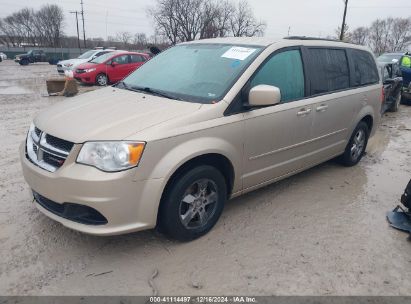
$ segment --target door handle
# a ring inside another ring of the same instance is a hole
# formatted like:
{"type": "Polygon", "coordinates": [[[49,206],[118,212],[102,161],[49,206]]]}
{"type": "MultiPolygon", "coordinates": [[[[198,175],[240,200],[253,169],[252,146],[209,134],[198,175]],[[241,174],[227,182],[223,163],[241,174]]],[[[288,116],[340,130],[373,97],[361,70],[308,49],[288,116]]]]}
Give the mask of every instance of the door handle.
{"type": "Polygon", "coordinates": [[[328,105],[324,104],[321,105],[316,108],[317,113],[318,112],[324,112],[328,109],[328,105]]]}
{"type": "Polygon", "coordinates": [[[311,108],[305,109],[307,108],[303,108],[302,110],[301,108],[299,112],[297,112],[297,116],[303,116],[307,115],[311,112],[311,108]]]}

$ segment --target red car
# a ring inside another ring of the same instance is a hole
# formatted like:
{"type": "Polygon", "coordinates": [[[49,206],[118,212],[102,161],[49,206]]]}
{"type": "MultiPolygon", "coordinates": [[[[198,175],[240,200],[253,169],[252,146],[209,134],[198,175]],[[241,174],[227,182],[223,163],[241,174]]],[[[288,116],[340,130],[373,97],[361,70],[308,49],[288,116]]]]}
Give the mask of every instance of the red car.
{"type": "Polygon", "coordinates": [[[77,66],[74,72],[74,78],[82,83],[95,84],[102,86],[104,86],[110,83],[115,83],[119,81],[139,67],[146,61],[150,59],[149,54],[121,51],[117,51],[113,52],[110,52],[94,59],[86,63],[81,64],[77,66]]]}

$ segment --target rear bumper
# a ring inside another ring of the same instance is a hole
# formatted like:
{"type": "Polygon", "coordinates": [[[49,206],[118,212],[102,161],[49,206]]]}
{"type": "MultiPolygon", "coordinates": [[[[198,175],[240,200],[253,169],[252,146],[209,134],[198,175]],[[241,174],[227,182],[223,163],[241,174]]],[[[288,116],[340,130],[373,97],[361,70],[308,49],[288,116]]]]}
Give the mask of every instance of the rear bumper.
{"type": "Polygon", "coordinates": [[[138,168],[114,173],[106,173],[89,166],[82,165],[75,163],[75,158],[78,152],[75,147],[63,166],[53,173],[44,170],[34,165],[26,158],[24,144],[20,148],[20,155],[24,178],[32,190],[56,205],[52,208],[48,208],[47,204],[40,204],[36,202],[36,207],[44,214],[67,227],[85,233],[96,235],[115,235],[153,228],[156,224],[158,207],[160,202],[164,179],[153,179],[139,181],[135,179],[138,168]],[[98,212],[108,222],[95,224],[91,223],[86,224],[81,221],[76,221],[67,216],[63,216],[54,210],[69,203],[89,207],[98,212]]]}

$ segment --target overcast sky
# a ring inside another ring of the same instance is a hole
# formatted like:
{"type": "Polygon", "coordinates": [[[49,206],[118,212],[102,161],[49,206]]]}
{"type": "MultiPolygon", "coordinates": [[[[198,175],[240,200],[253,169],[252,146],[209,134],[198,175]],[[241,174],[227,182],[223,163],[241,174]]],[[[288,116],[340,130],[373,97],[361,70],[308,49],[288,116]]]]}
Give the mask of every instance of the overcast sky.
{"type": "MultiPolygon", "coordinates": [[[[265,37],[279,38],[287,35],[289,26],[291,35],[321,36],[322,37],[333,34],[335,28],[341,25],[343,10],[343,0],[248,0],[257,18],[266,21],[267,25],[265,37]]],[[[112,36],[121,31],[128,31],[132,33],[145,32],[148,36],[153,34],[153,23],[146,13],[147,6],[153,5],[154,0],[117,0],[113,1],[91,0],[84,0],[86,31],[87,37],[101,37],[112,36]]],[[[351,29],[364,25],[368,25],[377,18],[394,17],[409,17],[411,13],[411,0],[349,0],[349,6],[347,18],[347,23],[351,29]]],[[[65,34],[76,36],[75,15],[68,13],[73,10],[80,10],[80,0],[49,1],[45,0],[0,0],[0,17],[4,17],[11,13],[24,7],[38,8],[43,4],[54,2],[62,7],[66,15],[65,22],[65,34]]]]}

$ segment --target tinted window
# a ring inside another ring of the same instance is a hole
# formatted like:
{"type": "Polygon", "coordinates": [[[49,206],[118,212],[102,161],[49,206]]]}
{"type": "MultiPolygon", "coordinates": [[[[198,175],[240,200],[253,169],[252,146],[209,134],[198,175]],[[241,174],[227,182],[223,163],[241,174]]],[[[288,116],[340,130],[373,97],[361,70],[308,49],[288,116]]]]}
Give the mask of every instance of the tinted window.
{"type": "Polygon", "coordinates": [[[290,50],[275,55],[268,60],[258,71],[251,82],[251,88],[258,85],[263,84],[275,86],[279,88],[281,92],[281,101],[286,102],[304,97],[304,75],[301,55],[299,50],[290,50]]]}
{"type": "Polygon", "coordinates": [[[365,51],[355,50],[351,50],[353,65],[353,85],[358,86],[370,84],[375,83],[379,81],[378,71],[377,71],[375,62],[371,54],[365,51]]]}
{"type": "Polygon", "coordinates": [[[310,76],[311,92],[313,95],[345,89],[349,87],[349,68],[345,50],[336,49],[314,48],[309,48],[307,51],[309,55],[309,60],[312,72],[310,76]]]}
{"type": "Polygon", "coordinates": [[[143,62],[145,61],[143,57],[139,55],[130,55],[131,63],[136,63],[143,62]]]}

